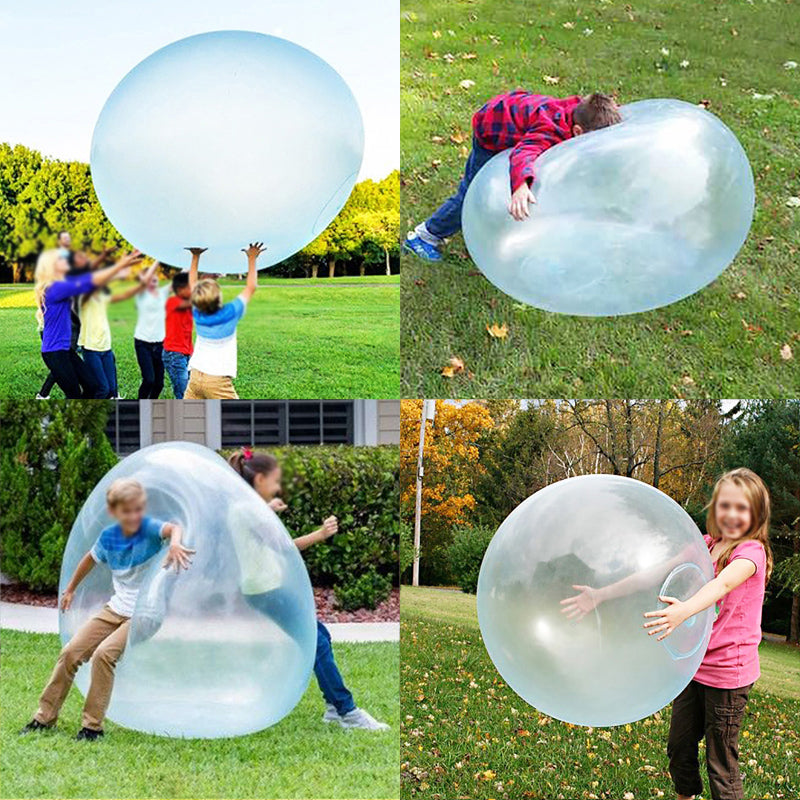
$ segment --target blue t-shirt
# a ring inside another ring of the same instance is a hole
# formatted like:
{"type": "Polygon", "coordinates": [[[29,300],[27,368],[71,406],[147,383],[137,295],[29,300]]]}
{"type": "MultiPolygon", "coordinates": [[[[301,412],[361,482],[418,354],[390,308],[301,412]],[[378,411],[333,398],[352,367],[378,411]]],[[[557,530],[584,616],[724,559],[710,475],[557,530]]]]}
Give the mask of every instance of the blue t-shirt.
{"type": "Polygon", "coordinates": [[[134,534],[127,536],[123,533],[120,524],[111,525],[103,530],[89,553],[96,562],[106,564],[111,571],[114,594],[108,603],[109,608],[116,613],[128,617],[132,616],[139,590],[150,560],[160,551],[163,543],[162,534],[166,522],[145,516],[139,529],[134,534]]]}
{"type": "Polygon", "coordinates": [[[193,313],[197,335],[192,356],[189,363],[189,368],[209,375],[237,377],[237,350],[236,329],[239,321],[245,313],[246,304],[238,297],[232,301],[223,305],[219,310],[211,314],[205,314],[194,308],[193,313]]]}
{"type": "Polygon", "coordinates": [[[91,273],[75,276],[67,276],[64,280],[56,281],[47,288],[44,294],[44,326],[42,334],[42,352],[70,350],[72,341],[71,301],[74,296],[91,292],[94,287],[91,273]]]}

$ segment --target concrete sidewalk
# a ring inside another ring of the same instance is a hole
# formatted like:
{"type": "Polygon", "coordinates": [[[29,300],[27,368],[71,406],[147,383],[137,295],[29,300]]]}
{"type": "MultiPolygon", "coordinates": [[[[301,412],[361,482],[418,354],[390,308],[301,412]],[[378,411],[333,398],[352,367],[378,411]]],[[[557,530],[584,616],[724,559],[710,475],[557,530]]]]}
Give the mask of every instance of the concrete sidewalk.
{"type": "MultiPolygon", "coordinates": [[[[58,633],[58,609],[5,602],[0,602],[0,627],[15,630],[39,633],[58,633]]],[[[369,622],[367,623],[326,623],[334,642],[366,642],[399,641],[399,623],[387,622],[369,622]]]]}

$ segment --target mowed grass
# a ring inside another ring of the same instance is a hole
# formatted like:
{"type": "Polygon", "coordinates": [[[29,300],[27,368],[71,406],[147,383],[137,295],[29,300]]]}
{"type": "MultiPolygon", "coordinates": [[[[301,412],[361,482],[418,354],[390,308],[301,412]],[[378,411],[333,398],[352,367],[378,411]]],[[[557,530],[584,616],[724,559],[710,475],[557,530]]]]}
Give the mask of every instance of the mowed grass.
{"type": "Polygon", "coordinates": [[[396,643],[335,644],[336,659],[358,703],[393,727],[386,732],[347,731],[320,721],[325,705],[314,679],[297,708],[274,727],[256,734],[229,739],[207,740],[170,739],[137,733],[107,722],[105,739],[93,744],[72,739],[80,724],[81,697],[76,689],[71,690],[55,732],[19,737],[18,730],[29,721],[59,650],[58,636],[2,630],[3,668],[0,686],[0,797],[9,798],[397,798],[399,793],[398,748],[399,701],[397,680],[399,651],[396,643]]]}
{"type": "MultiPolygon", "coordinates": [[[[238,329],[238,375],[233,384],[243,399],[360,398],[394,398],[399,396],[399,297],[398,276],[341,277],[330,281],[263,279],[238,329]]],[[[8,287],[0,288],[0,395],[9,398],[34,398],[47,372],[41,358],[30,285],[26,288],[8,287]]],[[[133,300],[109,306],[113,346],[117,359],[121,393],[125,398],[135,398],[140,380],[133,342],[136,314],[133,300]]],[[[241,291],[242,283],[224,282],[224,296],[230,300],[241,291]]],[[[168,379],[162,397],[173,397],[168,379]]],[[[57,388],[51,396],[63,396],[57,388]]]]}
{"type": "MultiPolygon", "coordinates": [[[[636,723],[612,728],[586,728],[563,723],[534,711],[503,682],[486,653],[477,624],[474,597],[446,591],[403,587],[401,594],[401,691],[403,719],[401,725],[401,797],[431,800],[506,798],[591,798],[639,800],[675,796],[667,768],[666,746],[670,714],[669,708],[636,723]]],[[[740,759],[746,798],[796,798],[800,793],[800,650],[788,645],[765,643],[760,648],[762,675],[749,697],[742,735],[740,759]]]]}
{"type": "Polygon", "coordinates": [[[443,263],[431,265],[407,254],[402,261],[403,396],[466,397],[665,397],[790,397],[800,393],[800,210],[786,204],[800,193],[800,68],[791,68],[791,62],[800,62],[800,4],[795,0],[722,0],[713,3],[650,0],[629,4],[616,0],[595,0],[579,5],[563,0],[534,5],[524,0],[404,0],[401,27],[402,77],[402,174],[401,221],[409,229],[425,218],[456,188],[471,139],[471,116],[491,95],[518,87],[559,96],[596,91],[616,92],[621,103],[656,97],[672,97],[695,103],[703,101],[733,130],[748,154],[756,180],[756,216],[747,242],[733,264],[716,281],[693,296],[655,311],[616,318],[582,318],[549,313],[523,306],[494,288],[470,261],[460,234],[451,240],[443,263]],[[466,368],[451,379],[439,374],[452,356],[462,359],[466,368]],[[510,329],[506,340],[491,339],[485,328],[495,323],[510,329]]]}

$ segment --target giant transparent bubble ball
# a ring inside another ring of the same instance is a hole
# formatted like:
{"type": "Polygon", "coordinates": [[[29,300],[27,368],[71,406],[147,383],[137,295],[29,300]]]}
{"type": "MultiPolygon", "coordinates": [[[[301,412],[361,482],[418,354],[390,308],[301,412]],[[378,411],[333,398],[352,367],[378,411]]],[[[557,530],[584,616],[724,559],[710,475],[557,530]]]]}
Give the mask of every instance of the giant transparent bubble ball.
{"type": "Polygon", "coordinates": [[[743,148],[722,121],[704,109],[678,100],[646,100],[622,107],[622,123],[570,139],[547,150],[536,161],[536,177],[532,190],[537,201],[526,220],[517,222],[510,215],[509,150],[496,154],[479,172],[468,189],[462,211],[463,236],[472,259],[490,281],[507,294],[527,304],[550,311],[587,316],[622,315],[654,309],[687,297],[713,281],[732,261],[746,239],[753,218],[754,188],[752,172],[743,148]]]}
{"type": "Polygon", "coordinates": [[[122,79],[105,103],[95,127],[91,149],[91,173],[97,196],[109,220],[127,240],[145,253],[171,265],[188,265],[187,246],[208,247],[200,267],[221,274],[246,272],[246,258],[240,250],[250,242],[263,241],[268,249],[258,260],[259,268],[280,262],[305,246],[324,230],[342,208],[355,183],[362,159],[364,139],[360,110],[347,84],[328,63],[304,48],[280,38],[247,31],[218,31],[192,36],[170,44],[147,57],[122,79]]]}
{"type": "Polygon", "coordinates": [[[673,700],[693,677],[705,653],[714,616],[710,609],[691,618],[660,643],[643,629],[643,613],[662,607],[659,594],[686,599],[715,576],[705,542],[689,515],[667,495],[642,482],[618,476],[592,475],[563,480],[540,490],[519,505],[503,522],[486,550],[479,577],[477,598],[480,629],[489,655],[506,683],[531,706],[556,719],[585,726],[613,726],[647,717],[673,700]],[[589,601],[576,616],[571,597],[589,601]]]}
{"type": "MultiPolygon", "coordinates": [[[[61,595],[81,558],[89,551],[103,529],[114,522],[106,510],[105,493],[112,480],[125,477],[139,480],[148,492],[147,515],[183,526],[185,545],[196,550],[190,568],[177,574],[163,568],[167,545],[150,562],[131,621],[127,645],[118,666],[108,717],[119,725],[148,733],[177,737],[217,738],[251,733],[277,723],[293,709],[305,691],[313,667],[316,645],[316,627],[313,595],[306,569],[295,545],[275,513],[218,454],[197,444],[172,442],[146,447],[122,459],[92,491],[74,523],[64,554],[59,589],[61,595]]],[[[66,644],[81,624],[102,609],[113,593],[110,570],[98,563],[76,591],[71,609],[59,615],[61,641],[66,644]]],[[[86,663],[79,671],[75,682],[84,696],[89,685],[90,665],[86,663]]]]}

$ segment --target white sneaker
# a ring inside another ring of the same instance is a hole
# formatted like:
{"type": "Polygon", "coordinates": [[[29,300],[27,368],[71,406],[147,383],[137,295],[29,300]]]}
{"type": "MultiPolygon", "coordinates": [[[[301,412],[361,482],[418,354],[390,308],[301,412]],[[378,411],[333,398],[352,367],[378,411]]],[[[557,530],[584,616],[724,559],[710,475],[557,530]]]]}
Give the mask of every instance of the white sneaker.
{"type": "Polygon", "coordinates": [[[356,708],[339,718],[339,723],[344,728],[353,728],[369,730],[389,730],[390,725],[378,721],[367,712],[360,708],[356,708]]]}
{"type": "Polygon", "coordinates": [[[322,718],[323,723],[327,723],[340,722],[341,718],[334,706],[330,704],[326,704],[326,709],[325,713],[322,718]]]}
{"type": "Polygon", "coordinates": [[[44,396],[37,392],[35,400],[49,400],[49,394],[48,396],[44,396]]]}

